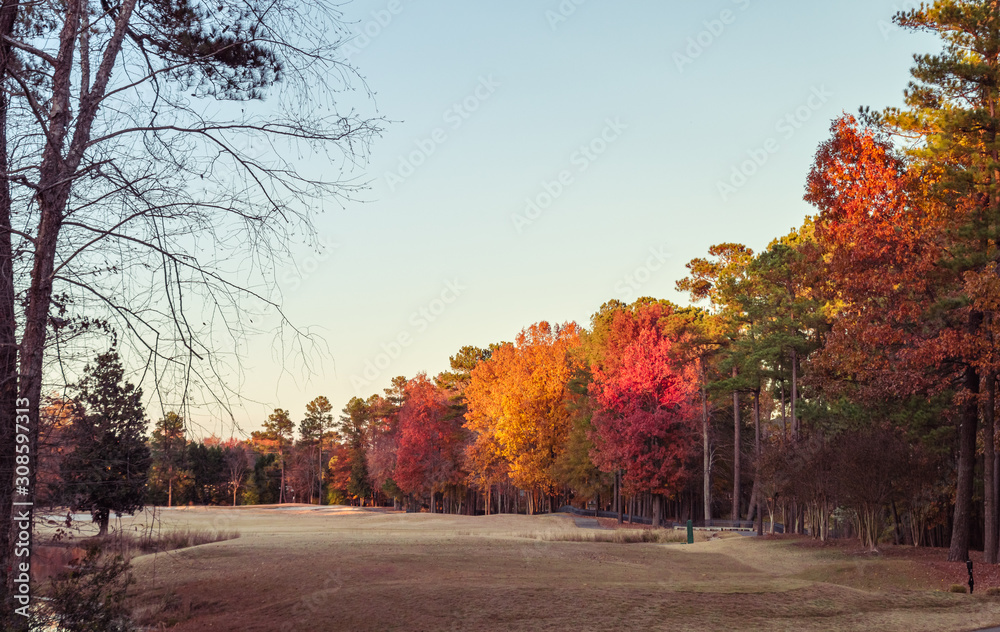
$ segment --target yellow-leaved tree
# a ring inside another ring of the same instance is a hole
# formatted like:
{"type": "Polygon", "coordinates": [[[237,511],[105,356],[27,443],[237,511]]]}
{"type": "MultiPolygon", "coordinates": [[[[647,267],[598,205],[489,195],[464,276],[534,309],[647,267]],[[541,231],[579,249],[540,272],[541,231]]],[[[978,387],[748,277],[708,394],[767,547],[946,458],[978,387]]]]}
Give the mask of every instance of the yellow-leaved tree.
{"type": "MultiPolygon", "coordinates": [[[[564,448],[571,425],[571,417],[566,405],[568,397],[567,384],[579,367],[572,351],[580,345],[580,327],[573,322],[554,327],[543,321],[521,331],[514,344],[505,344],[496,349],[489,360],[482,362],[473,370],[471,382],[465,393],[469,408],[466,425],[475,435],[474,445],[478,454],[497,453],[506,464],[511,481],[518,487],[528,492],[528,513],[536,513],[542,496],[548,496],[550,503],[555,484],[551,471],[554,462],[564,448]]],[[[489,474],[472,471],[488,480],[494,477],[489,474]]],[[[471,469],[476,469],[478,459],[471,459],[471,469]]]]}

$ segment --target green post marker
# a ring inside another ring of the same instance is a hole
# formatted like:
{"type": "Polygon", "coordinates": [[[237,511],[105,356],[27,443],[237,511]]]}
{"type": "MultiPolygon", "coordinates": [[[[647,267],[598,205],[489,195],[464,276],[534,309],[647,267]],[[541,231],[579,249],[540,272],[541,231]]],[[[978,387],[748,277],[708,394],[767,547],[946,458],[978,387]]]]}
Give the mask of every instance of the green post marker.
{"type": "Polygon", "coordinates": [[[694,544],[694,537],[693,524],[692,520],[687,520],[687,544],[694,544]]]}

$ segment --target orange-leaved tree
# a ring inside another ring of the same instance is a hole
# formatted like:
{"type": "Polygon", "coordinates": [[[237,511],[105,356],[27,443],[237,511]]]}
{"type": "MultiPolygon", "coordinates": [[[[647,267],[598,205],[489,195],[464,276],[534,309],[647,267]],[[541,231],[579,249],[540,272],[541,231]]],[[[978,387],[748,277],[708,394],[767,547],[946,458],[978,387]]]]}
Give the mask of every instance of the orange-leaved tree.
{"type": "Polygon", "coordinates": [[[571,414],[567,407],[568,392],[567,386],[580,364],[571,351],[580,346],[580,328],[574,322],[554,327],[543,321],[521,331],[514,344],[505,344],[494,350],[490,359],[479,363],[472,372],[472,380],[465,392],[469,407],[466,427],[474,433],[474,454],[482,455],[481,466],[496,467],[489,454],[497,454],[504,460],[513,483],[528,492],[528,512],[538,511],[536,493],[547,493],[550,501],[556,484],[552,474],[552,466],[563,449],[571,427],[571,414]]]}

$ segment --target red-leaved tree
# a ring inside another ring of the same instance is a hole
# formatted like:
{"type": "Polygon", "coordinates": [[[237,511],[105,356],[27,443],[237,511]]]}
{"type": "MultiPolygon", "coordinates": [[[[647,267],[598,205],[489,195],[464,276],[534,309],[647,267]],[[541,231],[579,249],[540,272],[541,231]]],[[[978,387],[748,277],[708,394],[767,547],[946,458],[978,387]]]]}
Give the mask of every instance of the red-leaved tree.
{"type": "Polygon", "coordinates": [[[595,447],[592,456],[596,465],[605,471],[623,470],[625,487],[633,492],[653,493],[654,525],[658,526],[662,517],[663,496],[671,496],[682,490],[691,474],[688,465],[693,457],[697,441],[697,412],[692,402],[697,386],[693,375],[671,357],[672,340],[660,329],[659,322],[671,312],[669,307],[659,303],[641,305],[635,312],[621,310],[614,315],[602,366],[593,366],[594,381],[589,389],[598,406],[593,419],[595,447]]]}
{"type": "Polygon", "coordinates": [[[394,479],[401,490],[407,493],[431,494],[431,511],[435,512],[434,494],[463,481],[464,477],[461,466],[464,449],[464,432],[461,418],[449,414],[447,394],[428,379],[425,374],[420,374],[406,385],[406,400],[399,414],[398,431],[398,446],[394,479]]]}

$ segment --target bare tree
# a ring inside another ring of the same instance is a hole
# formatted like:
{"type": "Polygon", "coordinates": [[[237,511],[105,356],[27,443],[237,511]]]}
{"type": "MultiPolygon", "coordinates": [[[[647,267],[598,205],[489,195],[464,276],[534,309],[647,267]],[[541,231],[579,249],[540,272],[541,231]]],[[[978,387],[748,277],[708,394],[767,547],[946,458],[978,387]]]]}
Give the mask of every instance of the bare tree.
{"type": "MultiPolygon", "coordinates": [[[[135,358],[141,357],[163,407],[182,411],[199,394],[226,408],[238,397],[239,380],[223,380],[232,353],[253,330],[252,314],[270,308],[282,318],[281,343],[308,344],[282,315],[272,264],[294,240],[312,238],[311,216],[326,203],[342,201],[363,186],[349,172],[363,160],[381,122],[342,104],[366,107],[370,96],[356,72],[335,57],[344,31],[336,4],[323,0],[142,0],[65,0],[58,2],[0,0],[0,328],[0,581],[11,596],[15,410],[26,403],[31,451],[37,452],[39,409],[48,358],[65,359],[59,343],[84,345],[98,322],[119,333],[135,358]],[[298,156],[321,168],[298,168],[298,156]]],[[[26,627],[7,598],[0,608],[0,623],[26,627]]]]}
{"type": "Polygon", "coordinates": [[[861,431],[846,432],[837,438],[833,450],[835,457],[836,485],[840,502],[853,511],[856,528],[862,545],[872,552],[877,551],[878,540],[883,531],[890,503],[902,497],[900,490],[910,486],[908,479],[919,471],[913,450],[901,433],[887,428],[874,427],[861,431]]]}
{"type": "Polygon", "coordinates": [[[229,476],[229,481],[233,494],[233,506],[237,506],[237,496],[239,489],[242,485],[248,473],[253,468],[253,456],[246,446],[240,443],[236,443],[227,447],[224,458],[229,476]]]}

